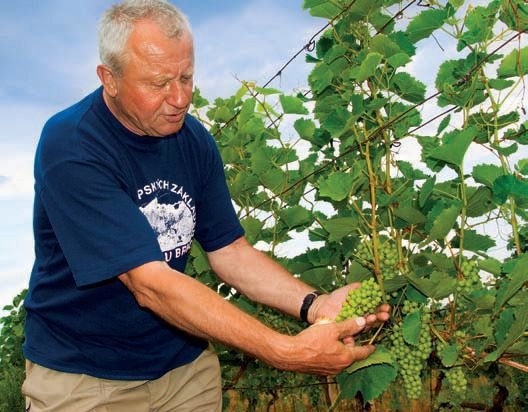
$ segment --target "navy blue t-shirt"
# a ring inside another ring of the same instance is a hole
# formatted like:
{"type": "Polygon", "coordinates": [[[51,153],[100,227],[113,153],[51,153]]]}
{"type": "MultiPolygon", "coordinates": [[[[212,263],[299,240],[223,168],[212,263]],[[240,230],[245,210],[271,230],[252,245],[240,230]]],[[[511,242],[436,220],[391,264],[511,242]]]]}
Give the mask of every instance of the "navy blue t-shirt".
{"type": "Polygon", "coordinates": [[[244,234],[237,218],[226,186],[222,162],[213,138],[197,120],[187,114],[183,128],[176,134],[160,138],[136,135],[124,127],[111,113],[104,102],[101,88],[73,106],[51,118],[44,127],[36,153],[35,174],[34,230],[36,258],[25,303],[27,314],[24,353],[27,358],[45,367],[66,372],[83,373],[102,378],[132,380],[157,378],[171,369],[194,360],[207,346],[206,342],[170,326],[151,312],[139,306],[131,292],[115,277],[147,262],[164,260],[174,269],[183,272],[193,238],[207,251],[213,251],[229,244],[244,234]]]}

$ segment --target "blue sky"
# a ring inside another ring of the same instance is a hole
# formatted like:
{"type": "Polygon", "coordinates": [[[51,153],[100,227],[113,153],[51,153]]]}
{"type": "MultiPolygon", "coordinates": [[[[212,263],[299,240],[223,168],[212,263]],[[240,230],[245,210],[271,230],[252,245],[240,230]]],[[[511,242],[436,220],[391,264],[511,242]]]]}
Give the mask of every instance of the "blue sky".
{"type": "MultiPolygon", "coordinates": [[[[0,97],[0,239],[0,308],[7,304],[27,283],[33,260],[32,219],[33,184],[32,167],[34,150],[43,124],[55,112],[74,103],[99,85],[95,70],[98,60],[96,33],[100,15],[114,0],[18,0],[3,2],[0,17],[0,97]]],[[[187,14],[192,24],[196,46],[196,84],[207,98],[228,97],[240,86],[236,78],[256,81],[261,84],[273,76],[285,61],[304,45],[315,32],[327,22],[311,17],[302,7],[302,0],[232,0],[228,1],[202,0],[179,0],[173,2],[187,14]]],[[[274,85],[288,89],[303,86],[309,69],[301,56],[274,85]]]]}

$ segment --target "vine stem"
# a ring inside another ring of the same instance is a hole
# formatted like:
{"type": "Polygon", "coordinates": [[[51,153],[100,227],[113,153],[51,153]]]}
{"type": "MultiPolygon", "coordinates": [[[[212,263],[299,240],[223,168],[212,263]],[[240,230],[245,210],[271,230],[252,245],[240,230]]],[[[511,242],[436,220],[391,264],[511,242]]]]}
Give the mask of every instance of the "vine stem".
{"type": "Polygon", "coordinates": [[[499,358],[498,362],[515,368],[527,373],[528,373],[528,366],[511,360],[503,357],[502,357],[500,358],[499,358]]]}
{"type": "Polygon", "coordinates": [[[370,142],[366,141],[365,154],[369,177],[370,195],[371,204],[372,212],[371,224],[372,234],[372,245],[374,261],[374,272],[377,279],[379,285],[383,290],[382,284],[382,280],[381,275],[378,248],[377,220],[376,209],[376,183],[371,161],[370,148],[370,142]]]}

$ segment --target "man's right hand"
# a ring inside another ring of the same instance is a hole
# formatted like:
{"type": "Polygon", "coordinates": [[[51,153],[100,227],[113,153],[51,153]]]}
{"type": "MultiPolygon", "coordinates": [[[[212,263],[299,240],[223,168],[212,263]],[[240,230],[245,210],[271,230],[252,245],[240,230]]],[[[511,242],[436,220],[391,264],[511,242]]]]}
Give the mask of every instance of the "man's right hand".
{"type": "Polygon", "coordinates": [[[366,322],[364,318],[357,318],[335,323],[335,322],[315,324],[304,330],[296,336],[286,337],[286,346],[279,345],[283,349],[276,353],[278,359],[269,361],[272,365],[278,368],[297,372],[324,375],[336,375],[355,362],[366,358],[375,351],[374,345],[356,346],[351,336],[355,336],[365,328],[366,322]],[[347,343],[342,342],[346,338],[347,343]]]}

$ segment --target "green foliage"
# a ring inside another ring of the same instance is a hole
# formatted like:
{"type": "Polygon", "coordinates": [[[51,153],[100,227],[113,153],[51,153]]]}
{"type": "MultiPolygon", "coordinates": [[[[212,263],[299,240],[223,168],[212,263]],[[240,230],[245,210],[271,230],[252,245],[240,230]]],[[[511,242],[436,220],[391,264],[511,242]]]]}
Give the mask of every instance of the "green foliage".
{"type": "Polygon", "coordinates": [[[25,311],[22,305],[25,295],[27,291],[25,290],[14,298],[12,304],[4,307],[3,310],[8,312],[0,320],[0,411],[20,411],[24,410],[25,404],[20,389],[25,376],[25,361],[22,352],[22,344],[24,340],[24,336],[23,331],[25,319],[25,311]]]}
{"type": "MultiPolygon", "coordinates": [[[[360,398],[371,403],[393,390],[394,379],[405,388],[408,398],[432,389],[422,385],[438,371],[438,408],[457,407],[465,400],[493,402],[489,389],[485,396],[469,387],[476,375],[486,373],[488,385],[501,385],[497,364],[512,353],[527,355],[526,310],[522,302],[527,298],[525,265],[527,204],[526,160],[510,161],[528,142],[526,115],[511,109],[511,96],[518,96],[527,67],[525,51],[515,37],[526,24],[526,5],[521,1],[491,1],[487,5],[464,7],[468,2],[456,0],[407,9],[400,24],[390,19],[396,12],[395,1],[305,0],[304,6],[312,15],[332,20],[332,26],[322,34],[307,62],[314,67],[308,77],[309,90],[290,96],[275,91],[268,94],[247,82],[235,98],[220,100],[210,107],[207,118],[226,164],[228,184],[251,241],[273,255],[298,232],[317,242],[304,251],[279,259],[288,269],[318,289],[331,290],[353,281],[376,279],[393,308],[392,323],[363,337],[365,341],[374,340],[384,361],[354,365],[338,377],[342,398],[360,398]],[[454,38],[459,55],[443,62],[434,77],[437,94],[430,96],[425,85],[407,70],[422,45],[442,31],[454,38]],[[510,228],[512,257],[502,262],[488,254],[498,246],[497,240],[481,229],[491,224],[510,228]],[[439,108],[450,107],[438,120],[436,132],[422,133],[422,127],[430,120],[420,108],[433,99],[439,108]],[[402,162],[394,145],[407,138],[417,139],[420,158],[402,162]],[[481,147],[499,160],[476,165],[471,156],[481,147]],[[245,120],[225,125],[221,119],[240,110],[245,120]],[[515,47],[504,56],[499,54],[507,41],[515,47]],[[219,109],[226,113],[217,119],[219,109]]],[[[255,316],[266,317],[264,310],[252,306],[255,316]]]]}

